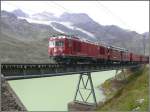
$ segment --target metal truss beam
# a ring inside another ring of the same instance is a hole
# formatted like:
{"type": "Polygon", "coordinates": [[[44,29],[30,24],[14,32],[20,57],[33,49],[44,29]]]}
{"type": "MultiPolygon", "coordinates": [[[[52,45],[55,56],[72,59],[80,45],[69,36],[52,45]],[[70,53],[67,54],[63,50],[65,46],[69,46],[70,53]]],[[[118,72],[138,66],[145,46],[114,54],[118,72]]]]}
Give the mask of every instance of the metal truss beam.
{"type": "Polygon", "coordinates": [[[88,105],[93,105],[97,106],[96,96],[94,90],[94,88],[92,80],[91,73],[89,72],[87,73],[81,73],[79,77],[79,83],[78,81],[76,92],[74,98],[74,102],[80,103],[88,105]],[[83,92],[82,94],[81,89],[83,89],[87,91],[88,91],[88,95],[85,99],[83,96],[83,92]],[[91,103],[88,101],[90,97],[94,97],[93,98],[94,103],[91,103]],[[82,99],[77,99],[77,97],[78,96],[82,99]],[[90,87],[89,89],[88,87],[88,83],[90,87]],[[82,87],[84,88],[81,88],[82,87]]]}
{"type": "Polygon", "coordinates": [[[130,68],[135,67],[140,65],[136,64],[130,64],[126,65],[116,64],[104,64],[106,65],[98,64],[64,64],[1,64],[1,72],[6,80],[10,80],[25,79],[33,78],[46,77],[56,76],[69,75],[84,73],[91,72],[96,72],[110,70],[114,70],[124,68],[130,68]]]}

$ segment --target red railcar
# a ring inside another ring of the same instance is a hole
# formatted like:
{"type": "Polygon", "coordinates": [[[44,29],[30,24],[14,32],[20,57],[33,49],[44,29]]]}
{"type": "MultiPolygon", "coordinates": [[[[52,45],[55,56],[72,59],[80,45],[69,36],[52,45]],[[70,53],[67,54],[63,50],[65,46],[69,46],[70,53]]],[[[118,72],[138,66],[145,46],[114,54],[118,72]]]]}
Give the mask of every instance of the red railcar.
{"type": "Polygon", "coordinates": [[[144,57],[146,58],[146,61],[144,62],[149,63],[149,56],[144,57]]]}
{"type": "Polygon", "coordinates": [[[81,56],[85,54],[82,52],[81,51],[82,44],[79,39],[74,37],[70,38],[68,37],[67,39],[65,35],[60,35],[56,37],[53,37],[49,38],[49,48],[48,53],[49,51],[49,56],[53,56],[58,57],[56,56],[60,57],[61,56],[68,57],[81,56]]]}
{"type": "Polygon", "coordinates": [[[49,56],[54,58],[57,61],[64,61],[64,62],[68,60],[73,61],[90,61],[112,62],[128,62],[141,63],[143,62],[147,63],[149,62],[149,58],[145,56],[138,55],[133,53],[131,53],[124,49],[111,46],[107,46],[103,44],[93,42],[89,41],[82,40],[74,36],[65,35],[63,34],[64,35],[59,35],[49,38],[49,46],[48,50],[49,56]]]}
{"type": "Polygon", "coordinates": [[[130,53],[127,51],[121,51],[121,55],[123,63],[124,62],[129,62],[130,60],[130,53]]]}
{"type": "Polygon", "coordinates": [[[136,54],[130,53],[130,61],[133,62],[140,62],[140,58],[141,56],[136,54]]]}
{"type": "Polygon", "coordinates": [[[85,41],[73,36],[71,37],[70,37],[67,35],[60,35],[56,37],[53,37],[49,38],[49,48],[48,53],[49,51],[49,56],[52,57],[56,58],[60,60],[60,58],[63,59],[69,59],[69,58],[73,60],[73,59],[76,60],[81,60],[86,59],[91,60],[95,60],[100,59],[98,60],[103,60],[103,61],[108,59],[108,48],[103,46],[104,45],[100,45],[100,44],[88,41],[85,41]]]}
{"type": "Polygon", "coordinates": [[[149,63],[149,56],[143,56],[142,61],[144,63],[149,63]]]}
{"type": "Polygon", "coordinates": [[[65,49],[64,45],[65,43],[65,39],[59,39],[49,38],[49,46],[48,50],[49,56],[53,56],[62,55],[65,53],[65,49]]]}
{"type": "Polygon", "coordinates": [[[109,60],[114,61],[121,61],[121,51],[115,50],[117,49],[109,48],[108,53],[109,56],[108,57],[109,60]]]}
{"type": "Polygon", "coordinates": [[[99,47],[98,54],[98,59],[104,60],[108,60],[109,56],[108,58],[109,55],[108,54],[109,52],[108,47],[101,44],[99,44],[98,49],[99,47]]]}
{"type": "Polygon", "coordinates": [[[127,50],[119,47],[110,46],[109,49],[109,53],[108,51],[109,55],[109,60],[114,61],[124,62],[128,62],[130,60],[130,56],[127,50]]]}

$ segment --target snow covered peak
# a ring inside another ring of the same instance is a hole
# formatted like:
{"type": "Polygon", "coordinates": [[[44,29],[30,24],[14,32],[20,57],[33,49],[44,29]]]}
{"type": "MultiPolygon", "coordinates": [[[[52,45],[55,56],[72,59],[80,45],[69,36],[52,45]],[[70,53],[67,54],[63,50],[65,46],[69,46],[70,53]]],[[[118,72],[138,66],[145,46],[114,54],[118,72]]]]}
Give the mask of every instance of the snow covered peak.
{"type": "Polygon", "coordinates": [[[57,20],[58,18],[52,13],[47,12],[43,12],[41,13],[37,13],[30,16],[30,18],[38,20],[50,21],[51,20],[57,20]]]}

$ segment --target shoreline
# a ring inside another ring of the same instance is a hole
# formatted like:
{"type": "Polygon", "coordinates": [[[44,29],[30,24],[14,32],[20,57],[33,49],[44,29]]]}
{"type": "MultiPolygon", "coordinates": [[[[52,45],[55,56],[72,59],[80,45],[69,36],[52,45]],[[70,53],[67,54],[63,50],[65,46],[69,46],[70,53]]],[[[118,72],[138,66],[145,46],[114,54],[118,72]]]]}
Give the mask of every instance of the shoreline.
{"type": "Polygon", "coordinates": [[[13,90],[7,81],[5,80],[1,77],[1,85],[2,83],[1,90],[1,111],[27,111],[26,107],[25,107],[17,95],[13,90]]]}

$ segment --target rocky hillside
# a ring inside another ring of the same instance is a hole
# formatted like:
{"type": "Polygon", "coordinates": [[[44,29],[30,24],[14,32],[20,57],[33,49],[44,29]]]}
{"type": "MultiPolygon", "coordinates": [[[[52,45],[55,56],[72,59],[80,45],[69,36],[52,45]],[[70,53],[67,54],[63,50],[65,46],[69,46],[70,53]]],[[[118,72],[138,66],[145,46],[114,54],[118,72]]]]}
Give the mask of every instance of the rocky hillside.
{"type": "Polygon", "coordinates": [[[29,15],[25,13],[21,10],[19,9],[17,9],[12,12],[12,13],[16,15],[16,16],[23,17],[29,17],[29,15]]]}
{"type": "Polygon", "coordinates": [[[6,35],[12,37],[16,38],[17,39],[26,41],[27,40],[31,41],[35,41],[39,39],[49,38],[48,37],[51,32],[52,33],[56,33],[56,31],[51,28],[51,27],[47,25],[41,24],[30,23],[24,19],[19,19],[13,14],[9,12],[3,11],[1,13],[1,32],[6,35]]]}
{"type": "Polygon", "coordinates": [[[18,19],[14,14],[6,12],[7,11],[2,11],[1,20],[1,27],[0,46],[0,54],[1,58],[0,62],[29,62],[48,62],[49,60],[47,52],[48,44],[48,38],[50,33],[57,33],[57,31],[53,30],[50,26],[46,25],[32,24],[23,19],[18,19]]]}
{"type": "Polygon", "coordinates": [[[102,41],[109,44],[127,48],[131,51],[138,53],[143,53],[143,45],[142,41],[144,40],[143,38],[146,34],[145,42],[147,43],[146,46],[146,53],[149,54],[148,49],[149,45],[147,40],[149,40],[148,36],[146,36],[150,34],[149,33],[139,34],[133,31],[126,30],[114,25],[103,26],[96,22],[86,14],[82,13],[77,13],[73,14],[67,13],[62,14],[60,17],[57,17],[53,14],[48,12],[38,13],[33,15],[29,15],[18,9],[18,10],[13,11],[13,12],[1,11],[1,23],[0,50],[1,62],[23,62],[21,61],[28,62],[40,62],[38,61],[44,62],[49,60],[48,58],[47,49],[48,45],[48,41],[47,41],[51,34],[61,32],[69,34],[73,34],[77,35],[81,38],[85,38],[94,41],[102,41]]]}

